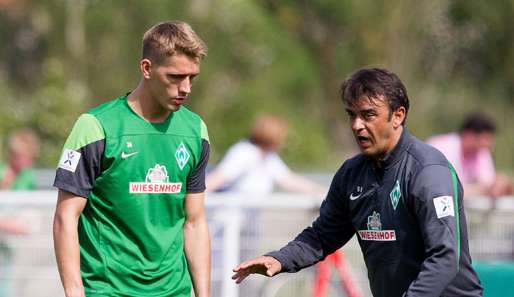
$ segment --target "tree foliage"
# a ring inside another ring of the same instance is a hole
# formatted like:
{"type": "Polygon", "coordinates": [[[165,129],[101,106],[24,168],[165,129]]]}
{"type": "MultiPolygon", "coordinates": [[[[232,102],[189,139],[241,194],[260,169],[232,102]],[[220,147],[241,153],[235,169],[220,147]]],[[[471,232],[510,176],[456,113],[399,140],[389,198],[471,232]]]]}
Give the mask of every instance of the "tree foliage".
{"type": "Polygon", "coordinates": [[[246,134],[255,116],[261,112],[273,112],[291,121],[291,132],[283,156],[296,167],[326,169],[334,169],[342,159],[355,150],[338,95],[338,87],[343,79],[357,68],[374,65],[388,68],[399,74],[407,86],[412,103],[408,128],[422,138],[455,129],[466,112],[481,109],[495,116],[500,127],[496,156],[500,168],[514,168],[514,157],[509,153],[512,146],[514,85],[514,1],[500,0],[487,2],[458,0],[410,1],[291,0],[279,1],[268,0],[240,1],[231,0],[149,1],[50,0],[28,1],[0,1],[0,89],[3,103],[0,107],[0,131],[4,136],[15,127],[30,126],[42,136],[43,148],[42,166],[54,166],[62,145],[77,116],[88,108],[130,91],[139,81],[138,65],[142,35],[153,23],[169,19],[179,19],[189,22],[209,46],[209,54],[202,65],[202,71],[188,104],[207,121],[212,141],[214,162],[219,159],[227,147],[246,134]]]}

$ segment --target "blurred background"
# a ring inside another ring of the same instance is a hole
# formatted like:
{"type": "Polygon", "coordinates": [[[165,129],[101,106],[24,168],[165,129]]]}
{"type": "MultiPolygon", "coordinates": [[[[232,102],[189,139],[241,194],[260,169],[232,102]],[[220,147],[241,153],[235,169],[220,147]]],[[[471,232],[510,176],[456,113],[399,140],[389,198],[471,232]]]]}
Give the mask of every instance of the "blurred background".
{"type": "MultiPolygon", "coordinates": [[[[212,152],[210,164],[216,164],[229,146],[247,134],[256,116],[264,111],[278,114],[290,123],[290,132],[281,155],[291,167],[327,183],[342,161],[357,152],[338,93],[339,83],[354,70],[367,66],[385,67],[398,74],[408,88],[411,105],[408,129],[422,140],[436,134],[457,130],[466,114],[479,110],[493,116],[498,129],[493,154],[496,167],[507,174],[513,174],[514,94],[514,0],[477,1],[455,0],[410,1],[290,0],[193,0],[189,1],[79,0],[0,0],[0,160],[6,157],[7,135],[17,128],[31,128],[40,138],[40,150],[35,168],[48,169],[38,176],[38,188],[49,188],[62,146],[76,118],[89,108],[128,92],[137,85],[140,76],[138,68],[142,34],[156,22],[171,19],[187,21],[209,46],[209,52],[188,102],[188,107],[202,116],[209,129],[212,152]]],[[[489,241],[480,241],[474,250],[485,259],[511,260],[511,250],[481,250],[489,241]]],[[[488,243],[512,247],[512,213],[507,210],[499,237],[505,241],[488,243]]],[[[477,226],[496,217],[495,204],[482,208],[478,207],[477,226]]],[[[40,236],[35,245],[51,250],[51,241],[40,236]]],[[[273,247],[277,247],[295,234],[290,231],[273,247]]],[[[48,212],[42,217],[50,219],[52,203],[46,203],[48,212]]],[[[26,246],[15,235],[13,245],[26,246]]],[[[3,211],[17,205],[9,202],[3,206],[3,211]]],[[[47,235],[48,228],[44,225],[38,232],[47,235]]],[[[476,231],[491,236],[491,229],[476,231]]],[[[37,209],[37,202],[23,204],[37,209]]],[[[34,212],[28,212],[28,217],[34,219],[34,212]]],[[[4,192],[2,197],[15,197],[4,192]]],[[[302,222],[295,232],[307,223],[302,222]]]]}
{"type": "Polygon", "coordinates": [[[0,0],[0,134],[4,135],[17,126],[31,127],[41,136],[42,146],[38,167],[55,167],[63,143],[78,115],[91,107],[116,97],[134,88],[139,79],[138,65],[142,33],[157,21],[179,19],[190,23],[210,48],[188,104],[190,108],[201,115],[207,123],[212,140],[212,162],[218,161],[227,147],[247,133],[256,113],[272,111],[288,119],[292,127],[288,143],[282,155],[290,165],[298,169],[333,171],[345,157],[356,151],[346,125],[346,117],[338,96],[339,83],[351,72],[363,66],[387,67],[397,73],[406,84],[412,104],[408,128],[420,138],[456,129],[467,111],[484,110],[496,119],[499,129],[494,157],[498,168],[509,171],[514,167],[514,156],[511,152],[514,125],[514,0],[479,1],[442,0],[424,1],[359,1],[331,0],[318,1],[228,0],[156,1],[86,0],[0,0]]]}

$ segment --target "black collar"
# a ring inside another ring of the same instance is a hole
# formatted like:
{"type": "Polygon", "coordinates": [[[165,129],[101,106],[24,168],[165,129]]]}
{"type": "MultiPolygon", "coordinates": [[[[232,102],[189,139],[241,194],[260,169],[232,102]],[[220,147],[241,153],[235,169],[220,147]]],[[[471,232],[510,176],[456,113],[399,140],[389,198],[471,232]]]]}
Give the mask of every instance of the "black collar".
{"type": "Polygon", "coordinates": [[[383,158],[378,161],[378,164],[376,162],[372,162],[380,168],[378,169],[384,169],[389,167],[399,161],[403,153],[407,148],[409,143],[410,135],[405,126],[403,129],[402,133],[398,142],[391,152],[390,152],[383,158]]]}

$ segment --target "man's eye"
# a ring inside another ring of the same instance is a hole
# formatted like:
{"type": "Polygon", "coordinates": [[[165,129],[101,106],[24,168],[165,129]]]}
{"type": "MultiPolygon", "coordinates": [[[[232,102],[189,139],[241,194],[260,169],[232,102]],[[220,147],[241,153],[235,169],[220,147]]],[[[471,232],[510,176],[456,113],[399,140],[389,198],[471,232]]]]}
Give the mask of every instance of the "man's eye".
{"type": "Polygon", "coordinates": [[[372,113],[368,113],[363,116],[367,119],[371,119],[376,115],[372,113]]]}
{"type": "Polygon", "coordinates": [[[180,80],[184,78],[184,76],[182,75],[171,74],[167,76],[169,77],[169,78],[173,80],[180,80]]]}

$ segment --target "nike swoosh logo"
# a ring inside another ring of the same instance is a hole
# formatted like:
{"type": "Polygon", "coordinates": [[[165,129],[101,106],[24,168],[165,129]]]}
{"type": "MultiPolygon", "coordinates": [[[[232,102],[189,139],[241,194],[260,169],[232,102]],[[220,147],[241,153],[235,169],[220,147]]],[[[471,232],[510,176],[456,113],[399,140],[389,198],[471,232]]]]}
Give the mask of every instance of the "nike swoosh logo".
{"type": "Polygon", "coordinates": [[[130,157],[138,153],[139,152],[128,153],[128,154],[124,152],[123,151],[121,155],[122,159],[125,159],[130,157]]]}
{"type": "Polygon", "coordinates": [[[359,198],[362,194],[362,193],[358,195],[354,196],[353,192],[352,194],[351,192],[350,199],[351,200],[355,200],[359,198]]]}

